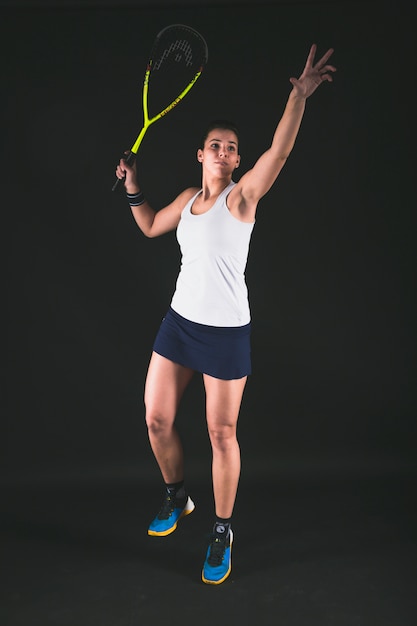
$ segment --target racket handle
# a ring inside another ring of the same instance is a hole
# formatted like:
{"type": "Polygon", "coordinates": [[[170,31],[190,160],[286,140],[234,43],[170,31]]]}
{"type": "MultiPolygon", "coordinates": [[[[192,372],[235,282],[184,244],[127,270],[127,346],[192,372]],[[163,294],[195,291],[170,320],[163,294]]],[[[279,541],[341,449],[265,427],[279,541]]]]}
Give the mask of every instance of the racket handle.
{"type": "MultiPolygon", "coordinates": [[[[128,165],[130,165],[135,161],[136,155],[135,153],[130,151],[128,155],[124,154],[122,158],[125,160],[128,165]]],[[[112,188],[112,192],[116,191],[119,186],[124,182],[125,178],[125,177],[122,179],[116,178],[116,180],[112,188]]]]}

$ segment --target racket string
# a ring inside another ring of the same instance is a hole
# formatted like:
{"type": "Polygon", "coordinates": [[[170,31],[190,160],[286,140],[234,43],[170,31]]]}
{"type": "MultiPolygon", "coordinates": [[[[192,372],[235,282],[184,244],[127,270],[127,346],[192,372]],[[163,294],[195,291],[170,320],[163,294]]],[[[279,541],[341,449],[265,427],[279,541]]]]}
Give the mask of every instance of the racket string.
{"type": "Polygon", "coordinates": [[[178,102],[182,92],[196,77],[197,73],[201,73],[206,60],[207,54],[206,44],[200,35],[184,27],[172,27],[166,29],[156,41],[150,56],[150,64],[148,106],[150,117],[160,112],[164,114],[172,108],[169,104],[178,102]]]}
{"type": "Polygon", "coordinates": [[[154,64],[154,69],[159,70],[162,64],[172,57],[175,62],[180,62],[183,58],[183,54],[175,54],[178,50],[184,54],[185,58],[185,63],[187,67],[193,65],[193,52],[192,47],[188,41],[183,39],[184,40],[178,40],[170,44],[169,48],[165,48],[160,57],[154,64]]]}

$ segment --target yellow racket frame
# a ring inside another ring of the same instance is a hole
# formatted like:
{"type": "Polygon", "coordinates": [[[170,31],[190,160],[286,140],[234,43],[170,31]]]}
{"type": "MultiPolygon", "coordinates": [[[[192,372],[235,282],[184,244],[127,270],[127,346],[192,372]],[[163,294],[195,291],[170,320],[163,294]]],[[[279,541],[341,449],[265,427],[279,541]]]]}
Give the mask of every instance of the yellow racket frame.
{"type": "Polygon", "coordinates": [[[148,99],[149,79],[152,68],[152,63],[149,63],[144,78],[142,98],[143,104],[143,127],[135,142],[131,148],[132,153],[137,154],[138,149],[148,129],[151,125],[170,111],[181,101],[190,90],[201,75],[202,70],[198,71],[184,90],[166,107],[160,112],[151,118],[149,118],[148,107],[148,99]]]}

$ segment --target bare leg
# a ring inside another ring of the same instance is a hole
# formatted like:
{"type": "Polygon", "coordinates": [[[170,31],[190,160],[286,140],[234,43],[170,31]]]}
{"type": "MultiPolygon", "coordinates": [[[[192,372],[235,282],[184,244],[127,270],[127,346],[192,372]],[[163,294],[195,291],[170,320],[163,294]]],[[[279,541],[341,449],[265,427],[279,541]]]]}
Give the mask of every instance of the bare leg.
{"type": "Polygon", "coordinates": [[[231,518],[233,511],[240,474],[240,450],[237,438],[237,422],[244,390],[247,378],[227,381],[216,379],[204,374],[204,381],[206,392],[207,425],[212,448],[212,469],[213,487],[216,515],[223,518],[231,518]]]}
{"type": "Polygon", "coordinates": [[[165,483],[175,483],[184,479],[184,464],[182,444],[174,425],[177,409],[184,391],[192,377],[193,371],[170,361],[153,351],[151,358],[146,381],[144,398],[146,410],[146,420],[150,444],[165,483]]]}

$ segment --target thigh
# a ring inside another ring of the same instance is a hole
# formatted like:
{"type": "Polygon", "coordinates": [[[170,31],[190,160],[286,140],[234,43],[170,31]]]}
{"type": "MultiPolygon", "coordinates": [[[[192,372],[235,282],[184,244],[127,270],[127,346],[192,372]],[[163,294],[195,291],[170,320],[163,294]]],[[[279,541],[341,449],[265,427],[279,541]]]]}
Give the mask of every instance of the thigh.
{"type": "Polygon", "coordinates": [[[209,428],[221,426],[234,426],[237,422],[243,395],[247,379],[247,377],[231,380],[226,380],[218,379],[204,374],[204,382],[206,394],[206,405],[207,423],[209,428]]]}
{"type": "Polygon", "coordinates": [[[193,375],[193,370],[190,369],[173,362],[158,354],[153,351],[149,365],[145,385],[144,399],[147,413],[173,420],[181,398],[186,387],[190,381],[193,375]]]}

